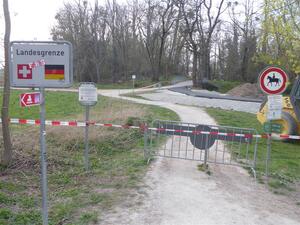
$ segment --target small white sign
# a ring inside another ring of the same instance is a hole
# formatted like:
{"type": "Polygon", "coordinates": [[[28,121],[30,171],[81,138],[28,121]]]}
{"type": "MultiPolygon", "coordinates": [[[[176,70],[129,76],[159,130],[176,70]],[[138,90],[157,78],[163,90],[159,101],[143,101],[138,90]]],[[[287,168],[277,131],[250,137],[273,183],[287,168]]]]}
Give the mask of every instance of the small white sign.
{"type": "Polygon", "coordinates": [[[276,120],[281,119],[282,109],[282,103],[283,105],[282,99],[282,95],[268,95],[268,108],[267,119],[270,120],[276,120]]]}
{"type": "Polygon", "coordinates": [[[267,114],[267,120],[278,120],[282,118],[282,111],[280,110],[269,110],[267,114]]]}
{"type": "Polygon", "coordinates": [[[136,75],[132,75],[132,78],[133,80],[136,79],[136,75]]]}
{"type": "Polygon", "coordinates": [[[97,102],[97,96],[98,98],[97,89],[94,84],[95,83],[81,83],[79,87],[79,102],[83,105],[88,106],[92,106],[96,104],[97,102]]]}

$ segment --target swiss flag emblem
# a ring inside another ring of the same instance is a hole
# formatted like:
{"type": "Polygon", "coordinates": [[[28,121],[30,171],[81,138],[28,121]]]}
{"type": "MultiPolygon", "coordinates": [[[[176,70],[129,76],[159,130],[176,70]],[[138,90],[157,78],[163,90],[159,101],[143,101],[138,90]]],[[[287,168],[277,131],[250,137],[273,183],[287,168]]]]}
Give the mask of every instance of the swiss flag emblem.
{"type": "Polygon", "coordinates": [[[17,64],[17,73],[18,79],[32,79],[32,70],[29,66],[28,64],[17,64]]]}

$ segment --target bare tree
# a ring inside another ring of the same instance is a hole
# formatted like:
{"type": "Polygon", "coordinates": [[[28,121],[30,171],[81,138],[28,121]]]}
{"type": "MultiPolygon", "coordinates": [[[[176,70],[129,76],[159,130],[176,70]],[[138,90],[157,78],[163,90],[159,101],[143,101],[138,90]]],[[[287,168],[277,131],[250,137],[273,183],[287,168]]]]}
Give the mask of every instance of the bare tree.
{"type": "Polygon", "coordinates": [[[2,164],[8,166],[12,159],[12,147],[10,135],[9,122],[9,105],[10,91],[9,70],[9,63],[8,59],[9,55],[9,46],[10,38],[11,26],[9,8],[8,4],[8,0],[3,0],[3,7],[5,22],[5,27],[4,46],[5,56],[4,77],[4,85],[3,100],[1,113],[2,123],[3,139],[4,145],[4,149],[1,162],[2,164]]]}
{"type": "Polygon", "coordinates": [[[193,72],[192,74],[194,85],[198,87],[202,86],[203,79],[211,79],[210,63],[210,59],[212,39],[213,34],[218,23],[220,23],[220,15],[224,12],[223,5],[225,0],[220,0],[218,4],[213,5],[213,0],[195,0],[191,1],[183,0],[178,0],[177,4],[181,7],[186,27],[186,31],[188,34],[188,45],[193,53],[193,72]]]}

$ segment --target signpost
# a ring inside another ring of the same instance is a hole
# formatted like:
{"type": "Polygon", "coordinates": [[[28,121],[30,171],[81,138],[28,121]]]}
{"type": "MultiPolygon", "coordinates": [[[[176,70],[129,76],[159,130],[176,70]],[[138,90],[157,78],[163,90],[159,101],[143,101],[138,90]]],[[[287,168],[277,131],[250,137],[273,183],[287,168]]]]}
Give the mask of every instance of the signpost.
{"type": "Polygon", "coordinates": [[[26,41],[16,41],[10,43],[10,52],[9,56],[10,66],[10,82],[12,87],[23,87],[34,88],[36,87],[40,89],[40,93],[25,93],[20,96],[22,106],[27,106],[40,104],[40,137],[41,171],[42,212],[43,225],[48,225],[47,180],[47,165],[46,142],[45,119],[45,88],[49,87],[58,88],[69,87],[72,85],[73,77],[72,54],[72,47],[71,43],[63,41],[55,42],[50,41],[40,42],[36,41],[32,42],[26,41]]]}
{"type": "Polygon", "coordinates": [[[268,94],[268,104],[267,121],[264,125],[264,129],[268,136],[267,143],[266,171],[266,177],[268,177],[269,171],[269,167],[268,165],[270,160],[271,150],[271,135],[274,131],[274,133],[280,133],[282,128],[280,124],[273,124],[271,120],[276,120],[281,119],[282,109],[282,95],[279,95],[284,92],[286,88],[288,80],[288,76],[281,68],[275,67],[269,67],[264,69],[259,76],[259,85],[262,91],[266,94],[268,94]]]}
{"type": "Polygon", "coordinates": [[[136,75],[132,75],[133,87],[133,93],[135,88],[135,83],[136,75]]]}
{"type": "Polygon", "coordinates": [[[89,112],[90,106],[94,106],[97,102],[97,96],[98,98],[97,89],[94,83],[88,82],[84,83],[81,83],[79,87],[79,101],[81,105],[85,106],[86,110],[85,115],[85,120],[86,124],[85,129],[85,150],[84,154],[85,162],[85,168],[87,172],[89,169],[89,156],[88,158],[89,152],[89,145],[88,141],[89,123],[88,125],[89,117],[89,112]]]}
{"type": "Polygon", "coordinates": [[[20,103],[21,107],[26,107],[40,105],[40,98],[41,100],[40,96],[40,92],[33,92],[31,93],[24,93],[20,95],[20,103]]]}

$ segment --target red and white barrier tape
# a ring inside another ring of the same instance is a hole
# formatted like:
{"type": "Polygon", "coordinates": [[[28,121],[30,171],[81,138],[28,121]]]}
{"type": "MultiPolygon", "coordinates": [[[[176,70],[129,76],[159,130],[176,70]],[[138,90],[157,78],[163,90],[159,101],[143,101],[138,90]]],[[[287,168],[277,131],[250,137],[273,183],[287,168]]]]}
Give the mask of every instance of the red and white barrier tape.
{"type": "MultiPolygon", "coordinates": [[[[198,134],[206,134],[218,136],[240,137],[251,138],[266,138],[269,136],[266,134],[258,135],[252,134],[247,134],[229,133],[213,131],[209,131],[193,130],[195,131],[187,130],[181,130],[161,128],[156,128],[141,126],[118,125],[114,124],[106,123],[99,123],[92,121],[87,122],[69,121],[65,121],[47,120],[45,121],[46,125],[55,126],[61,126],[84,127],[88,125],[90,125],[104,127],[111,127],[129,129],[139,129],[146,130],[144,129],[163,132],[170,131],[168,132],[181,133],[189,133],[197,135],[198,134]]],[[[9,123],[16,124],[41,125],[40,124],[40,120],[25,119],[21,119],[11,118],[9,123]]],[[[300,136],[292,135],[278,134],[277,136],[284,139],[289,139],[300,140],[300,136]]],[[[2,122],[1,118],[0,120],[0,124],[2,122]]]]}

